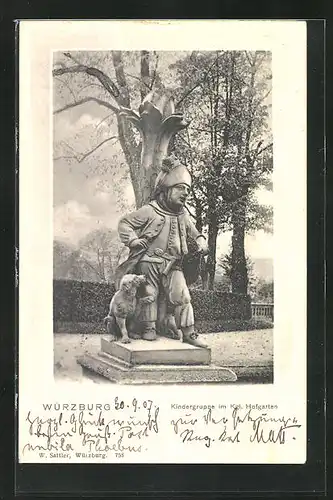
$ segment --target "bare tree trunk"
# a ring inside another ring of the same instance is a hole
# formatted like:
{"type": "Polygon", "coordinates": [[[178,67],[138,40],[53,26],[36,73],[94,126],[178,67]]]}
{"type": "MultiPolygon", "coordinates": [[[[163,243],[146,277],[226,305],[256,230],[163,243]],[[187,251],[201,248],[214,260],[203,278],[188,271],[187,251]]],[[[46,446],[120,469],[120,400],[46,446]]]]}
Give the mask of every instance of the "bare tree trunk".
{"type": "Polygon", "coordinates": [[[195,209],[196,221],[195,226],[196,224],[196,229],[201,233],[203,229],[203,212],[202,205],[198,199],[196,197],[195,202],[195,209]]]}
{"type": "Polygon", "coordinates": [[[214,287],[214,284],[216,268],[216,244],[218,232],[218,223],[216,214],[212,211],[209,217],[208,234],[208,248],[209,250],[207,260],[208,285],[208,287],[211,291],[214,287]]]}
{"type": "Polygon", "coordinates": [[[149,91],[150,76],[150,72],[149,63],[150,55],[149,51],[143,50],[141,52],[141,63],[140,74],[142,83],[140,88],[141,100],[143,100],[149,91]]]}
{"type": "Polygon", "coordinates": [[[127,163],[129,168],[131,181],[133,188],[135,197],[136,205],[139,208],[143,203],[143,197],[142,188],[140,180],[142,175],[142,172],[140,168],[141,164],[141,147],[136,147],[133,131],[130,124],[128,123],[126,119],[118,116],[118,130],[119,140],[127,163]]]}
{"type": "MultiPolygon", "coordinates": [[[[249,282],[248,275],[245,252],[245,236],[246,214],[247,197],[244,195],[235,206],[233,210],[232,219],[233,232],[232,239],[231,272],[232,293],[247,294],[249,282]]],[[[249,153],[253,122],[253,112],[252,108],[253,104],[255,77],[256,67],[255,69],[256,54],[251,62],[250,60],[251,75],[250,80],[250,88],[248,106],[248,121],[245,133],[245,156],[249,153]]]]}
{"type": "MultiPolygon", "coordinates": [[[[124,117],[117,116],[118,130],[119,140],[127,163],[129,167],[131,180],[133,188],[137,207],[140,207],[144,202],[142,194],[142,177],[144,174],[141,169],[141,146],[138,146],[135,137],[132,126],[124,117]]],[[[112,58],[116,76],[116,80],[120,90],[120,95],[117,102],[124,107],[130,108],[130,95],[124,70],[124,66],[121,51],[112,51],[112,58]]],[[[141,74],[149,78],[149,66],[147,74],[147,64],[149,60],[149,55],[145,54],[142,54],[141,59],[141,74]]]]}
{"type": "Polygon", "coordinates": [[[246,262],[244,242],[245,240],[245,217],[246,203],[242,200],[238,205],[232,215],[232,221],[233,229],[232,242],[231,265],[231,271],[230,275],[232,288],[232,293],[243,294],[247,294],[248,286],[248,275],[246,262]]]}
{"type": "Polygon", "coordinates": [[[207,262],[205,268],[204,267],[201,271],[200,277],[201,275],[202,286],[203,290],[207,290],[209,287],[209,274],[207,268],[207,262]]]}
{"type": "MultiPolygon", "coordinates": [[[[195,207],[196,219],[195,226],[199,233],[202,233],[203,229],[203,209],[202,204],[199,199],[194,196],[195,207]]],[[[207,261],[207,257],[201,259],[200,268],[200,275],[201,279],[202,287],[204,290],[208,289],[209,275],[207,261]]]]}

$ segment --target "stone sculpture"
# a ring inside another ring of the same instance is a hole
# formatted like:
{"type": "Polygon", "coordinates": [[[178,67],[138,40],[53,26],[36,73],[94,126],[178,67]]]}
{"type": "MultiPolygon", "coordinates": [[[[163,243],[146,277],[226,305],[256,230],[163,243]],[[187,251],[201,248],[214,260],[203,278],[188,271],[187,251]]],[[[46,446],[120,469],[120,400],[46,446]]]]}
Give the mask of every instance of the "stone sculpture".
{"type": "Polygon", "coordinates": [[[182,260],[188,253],[187,241],[191,239],[196,241],[198,249],[203,253],[208,252],[205,237],[199,233],[184,207],[191,185],[191,178],[187,169],[174,158],[168,157],[162,161],[162,169],[156,180],[153,193],[153,200],[139,209],[121,218],[118,228],[121,241],[131,249],[128,259],[117,269],[117,279],[121,278],[124,274],[136,272],[146,276],[146,283],[141,287],[144,299],[141,303],[139,322],[142,328],[142,338],[151,341],[156,340],[156,331],[163,333],[170,319],[170,315],[175,318],[176,329],[181,331],[183,341],[199,347],[203,347],[194,330],[194,318],[190,295],[182,267],[182,260]]]}
{"type": "Polygon", "coordinates": [[[157,333],[177,335],[182,341],[200,347],[204,347],[194,329],[194,318],[190,295],[182,267],[183,259],[189,253],[189,241],[196,243],[196,251],[203,254],[207,252],[206,239],[197,230],[185,208],[185,203],[191,188],[191,176],[187,168],[179,162],[174,155],[167,155],[168,144],[174,134],[186,126],[181,113],[174,113],[173,100],[152,92],[146,98],[139,109],[139,115],[131,110],[123,110],[122,114],[133,122],[142,134],[142,148],[141,167],[144,173],[143,189],[148,188],[147,197],[150,201],[135,211],[121,218],[118,228],[120,239],[130,250],[128,259],[120,265],[116,272],[116,282],[118,286],[124,274],[135,273],[146,276],[146,284],[142,286],[140,293],[143,298],[136,327],[141,330],[142,339],[149,341],[156,341],[157,333]]]}
{"type": "Polygon", "coordinates": [[[124,276],[133,275],[145,276],[145,281],[138,289],[136,301],[130,291],[126,296],[132,307],[123,308],[119,293],[113,302],[106,320],[109,336],[101,339],[101,349],[98,354],[88,353],[77,360],[87,372],[100,375],[118,383],[129,384],[163,383],[232,382],[238,379],[231,369],[211,365],[211,351],[199,339],[194,327],[193,309],[187,283],[197,276],[193,271],[200,260],[198,256],[208,252],[205,237],[199,233],[185,208],[185,203],[191,188],[191,176],[185,165],[181,164],[175,156],[168,154],[168,146],[174,134],[186,127],[181,113],[175,112],[173,99],[152,91],[140,105],[138,113],[130,109],[121,109],[120,116],[131,121],[140,131],[142,139],[140,174],[137,179],[140,186],[139,192],[138,209],[121,218],[118,227],[120,239],[129,249],[129,257],[116,269],[116,286],[120,293],[120,282],[124,283],[124,276]],[[131,315],[131,321],[126,325],[124,319],[131,315]],[[111,331],[114,325],[119,331],[111,331]]]}

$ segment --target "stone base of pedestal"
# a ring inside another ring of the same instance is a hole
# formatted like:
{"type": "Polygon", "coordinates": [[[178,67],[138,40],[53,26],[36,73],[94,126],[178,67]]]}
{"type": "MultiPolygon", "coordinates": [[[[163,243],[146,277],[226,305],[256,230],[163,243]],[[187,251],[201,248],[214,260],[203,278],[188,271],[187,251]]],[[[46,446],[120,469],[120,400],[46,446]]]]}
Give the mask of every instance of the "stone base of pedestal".
{"type": "Polygon", "coordinates": [[[111,342],[106,338],[101,338],[101,351],[115,358],[118,358],[132,366],[147,364],[160,365],[160,364],[167,365],[209,365],[211,361],[211,350],[207,348],[200,348],[172,339],[164,337],[158,337],[155,341],[137,340],[133,340],[128,344],[124,344],[120,342],[111,342]]]}
{"type": "Polygon", "coordinates": [[[121,384],[169,384],[184,383],[188,384],[195,383],[219,383],[234,382],[238,379],[236,375],[231,369],[209,365],[172,365],[168,364],[164,365],[148,364],[132,366],[118,359],[104,353],[96,355],[91,355],[87,354],[77,359],[79,363],[84,369],[106,378],[114,382],[121,384]]]}
{"type": "Polygon", "coordinates": [[[238,379],[236,375],[231,369],[210,365],[211,355],[210,349],[199,348],[176,340],[160,337],[155,341],[151,342],[140,340],[134,340],[129,344],[123,344],[119,342],[111,342],[104,338],[101,342],[101,352],[97,354],[87,354],[78,358],[78,362],[83,368],[91,373],[104,377],[114,382],[122,384],[144,384],[207,383],[234,382],[238,379]]]}

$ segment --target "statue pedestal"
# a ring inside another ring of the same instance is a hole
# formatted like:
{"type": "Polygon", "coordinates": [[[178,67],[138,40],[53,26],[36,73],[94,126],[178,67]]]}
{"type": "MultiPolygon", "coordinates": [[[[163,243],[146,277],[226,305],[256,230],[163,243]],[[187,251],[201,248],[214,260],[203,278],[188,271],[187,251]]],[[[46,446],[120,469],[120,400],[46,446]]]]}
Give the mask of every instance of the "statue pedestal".
{"type": "Polygon", "coordinates": [[[119,342],[109,342],[106,337],[101,340],[101,352],[97,355],[87,354],[78,358],[78,362],[84,369],[118,383],[123,384],[206,383],[234,382],[238,379],[236,375],[231,369],[210,365],[211,355],[210,349],[199,348],[179,341],[159,336],[156,341],[150,342],[142,340],[134,340],[129,344],[123,344],[119,342]]]}

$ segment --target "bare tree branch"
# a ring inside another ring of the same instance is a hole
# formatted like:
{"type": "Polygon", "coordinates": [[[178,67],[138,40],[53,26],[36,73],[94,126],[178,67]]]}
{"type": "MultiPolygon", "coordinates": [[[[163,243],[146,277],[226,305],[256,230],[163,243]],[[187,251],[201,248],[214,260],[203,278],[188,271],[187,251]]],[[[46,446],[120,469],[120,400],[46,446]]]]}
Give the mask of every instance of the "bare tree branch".
{"type": "Polygon", "coordinates": [[[77,64],[81,65],[82,64],[79,60],[78,62],[78,59],[74,58],[74,56],[68,52],[64,52],[63,54],[68,58],[72,60],[77,64]]]}
{"type": "Polygon", "coordinates": [[[57,68],[53,69],[52,74],[54,76],[60,76],[65,74],[76,73],[85,73],[86,71],[86,66],[82,65],[78,65],[76,66],[65,67],[57,68]]]}
{"type": "Polygon", "coordinates": [[[120,96],[120,92],[117,86],[113,83],[111,79],[101,71],[95,68],[86,68],[86,73],[92,76],[95,76],[101,83],[106,90],[116,99],[120,96]]]}
{"type": "Polygon", "coordinates": [[[182,133],[182,132],[178,134],[178,139],[182,140],[188,147],[191,147],[191,145],[185,138],[182,133]]]}
{"type": "Polygon", "coordinates": [[[97,129],[101,124],[107,120],[112,116],[113,116],[113,113],[110,113],[101,120],[100,121],[96,126],[97,129]]]}
{"type": "Polygon", "coordinates": [[[59,77],[55,77],[55,79],[56,79],[64,85],[65,85],[71,94],[74,100],[75,101],[76,101],[76,97],[74,92],[68,83],[63,80],[59,77]]]}
{"type": "Polygon", "coordinates": [[[181,97],[176,104],[176,108],[190,95],[193,91],[203,83],[203,81],[202,79],[200,80],[181,97]]]}
{"type": "Polygon", "coordinates": [[[75,66],[54,69],[52,73],[54,77],[55,76],[59,76],[68,73],[85,73],[89,75],[97,78],[110,95],[116,99],[120,96],[120,92],[116,84],[112,81],[110,77],[100,70],[96,68],[87,66],[77,62],[75,58],[68,53],[65,53],[66,57],[68,57],[78,64],[75,66]]]}
{"type": "Polygon", "coordinates": [[[255,60],[253,56],[252,61],[249,54],[252,52],[246,51],[245,50],[245,55],[247,59],[250,66],[253,67],[255,62],[255,60]]]}
{"type": "Polygon", "coordinates": [[[72,156],[68,155],[61,155],[56,157],[55,158],[54,156],[53,161],[57,161],[61,159],[65,159],[72,160],[74,159],[79,162],[79,158],[78,160],[77,156],[73,155],[72,156]]]}
{"type": "Polygon", "coordinates": [[[263,148],[257,151],[255,155],[255,157],[259,156],[261,153],[273,146],[273,143],[271,143],[269,144],[263,148]]]}
{"type": "Polygon", "coordinates": [[[249,55],[248,56],[248,51],[246,51],[244,52],[247,60],[250,65],[251,65],[251,61],[249,55]]]}
{"type": "Polygon", "coordinates": [[[80,93],[86,89],[92,87],[97,87],[102,89],[105,90],[105,89],[101,84],[95,83],[92,83],[88,84],[83,87],[79,90],[79,94],[80,93]]]}
{"type": "Polygon", "coordinates": [[[112,136],[104,140],[91,150],[83,155],[81,162],[96,151],[98,149],[106,143],[110,141],[111,140],[116,140],[119,138],[116,136],[112,136]]]}
{"type": "Polygon", "coordinates": [[[272,88],[270,88],[259,100],[257,104],[258,105],[262,103],[271,93],[272,92],[272,88]]]}
{"type": "Polygon", "coordinates": [[[151,90],[149,85],[147,85],[143,80],[142,82],[141,78],[131,74],[127,72],[124,72],[124,74],[140,82],[141,85],[146,87],[150,90],[151,90]]]}
{"type": "Polygon", "coordinates": [[[69,144],[65,141],[64,140],[60,142],[65,145],[68,149],[71,149],[75,154],[75,149],[69,144]]]}
{"type": "Polygon", "coordinates": [[[64,63],[59,61],[59,62],[54,63],[54,66],[58,66],[62,68],[65,68],[66,67],[64,63]]]}
{"type": "Polygon", "coordinates": [[[97,276],[103,280],[106,281],[104,276],[101,274],[100,270],[96,269],[89,261],[86,257],[81,254],[81,258],[83,259],[85,264],[93,271],[94,271],[97,276]]]}
{"type": "Polygon", "coordinates": [[[106,101],[93,97],[87,97],[82,99],[64,106],[64,107],[61,108],[54,111],[54,114],[57,114],[63,111],[65,111],[79,105],[81,105],[90,101],[93,101],[101,105],[110,109],[115,113],[117,114],[120,110],[114,106],[106,101]]]}
{"type": "Polygon", "coordinates": [[[113,136],[104,140],[91,150],[87,152],[82,155],[74,154],[71,156],[64,156],[62,155],[54,158],[53,160],[56,161],[60,159],[74,159],[79,163],[83,162],[86,158],[92,154],[103,145],[111,140],[118,139],[118,137],[117,136],[113,136]]]}

